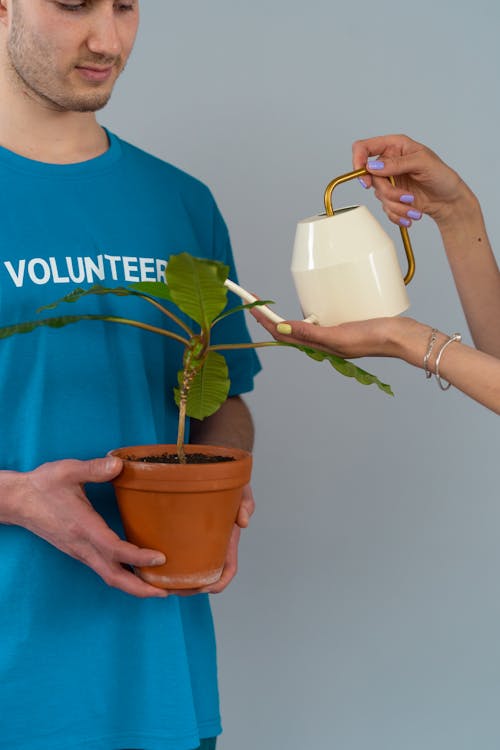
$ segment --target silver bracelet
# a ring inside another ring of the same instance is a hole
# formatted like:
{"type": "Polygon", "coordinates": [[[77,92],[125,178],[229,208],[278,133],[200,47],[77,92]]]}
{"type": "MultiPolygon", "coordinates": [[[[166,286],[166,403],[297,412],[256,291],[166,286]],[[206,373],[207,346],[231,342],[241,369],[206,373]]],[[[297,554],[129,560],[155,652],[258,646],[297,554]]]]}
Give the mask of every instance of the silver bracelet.
{"type": "Polygon", "coordinates": [[[438,332],[436,328],[432,328],[428,344],[427,350],[424,357],[423,362],[423,366],[426,378],[430,380],[432,373],[429,368],[429,360],[434,346],[437,339],[437,332],[438,332]]]}
{"type": "Polygon", "coordinates": [[[442,346],[437,356],[435,364],[435,375],[437,383],[441,390],[445,391],[449,389],[452,383],[448,382],[443,385],[443,381],[440,376],[439,369],[441,358],[445,350],[451,343],[456,342],[460,342],[462,337],[460,333],[454,333],[442,346]]]}

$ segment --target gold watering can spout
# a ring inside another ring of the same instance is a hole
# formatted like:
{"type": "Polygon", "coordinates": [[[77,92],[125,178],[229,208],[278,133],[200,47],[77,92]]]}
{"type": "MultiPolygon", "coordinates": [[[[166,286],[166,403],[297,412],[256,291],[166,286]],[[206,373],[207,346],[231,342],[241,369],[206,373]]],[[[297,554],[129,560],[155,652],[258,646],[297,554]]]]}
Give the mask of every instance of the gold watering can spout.
{"type": "MultiPolygon", "coordinates": [[[[327,216],[335,216],[332,201],[332,197],[333,191],[337,185],[369,173],[366,168],[362,168],[340,176],[331,181],[325,190],[324,199],[325,207],[327,216]]],[[[404,279],[404,284],[408,285],[413,278],[415,271],[415,261],[408,230],[404,227],[400,227],[400,231],[408,265],[408,269],[404,279]]],[[[395,181],[392,176],[388,178],[392,185],[395,186],[395,181]]]]}

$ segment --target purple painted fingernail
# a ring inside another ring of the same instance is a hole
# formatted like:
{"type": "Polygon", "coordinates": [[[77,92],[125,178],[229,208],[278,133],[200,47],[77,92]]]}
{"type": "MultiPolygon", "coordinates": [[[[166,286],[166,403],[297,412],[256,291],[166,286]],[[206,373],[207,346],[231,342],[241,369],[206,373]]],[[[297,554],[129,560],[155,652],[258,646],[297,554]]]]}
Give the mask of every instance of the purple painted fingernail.
{"type": "Polygon", "coordinates": [[[361,185],[365,190],[366,188],[367,190],[368,186],[363,178],[358,178],[358,180],[361,185]]]}
{"type": "Polygon", "coordinates": [[[415,210],[412,209],[407,212],[407,216],[412,219],[417,220],[421,219],[422,215],[423,214],[419,211],[415,210]]]}
{"type": "Polygon", "coordinates": [[[374,160],[368,162],[368,168],[375,170],[379,170],[384,169],[385,165],[384,161],[374,160]]]}
{"type": "Polygon", "coordinates": [[[400,197],[400,202],[407,204],[409,204],[413,203],[414,199],[414,196],[410,194],[405,194],[400,197]]]}
{"type": "Polygon", "coordinates": [[[411,224],[411,223],[408,219],[402,218],[399,219],[399,224],[405,227],[409,227],[411,224]]]}

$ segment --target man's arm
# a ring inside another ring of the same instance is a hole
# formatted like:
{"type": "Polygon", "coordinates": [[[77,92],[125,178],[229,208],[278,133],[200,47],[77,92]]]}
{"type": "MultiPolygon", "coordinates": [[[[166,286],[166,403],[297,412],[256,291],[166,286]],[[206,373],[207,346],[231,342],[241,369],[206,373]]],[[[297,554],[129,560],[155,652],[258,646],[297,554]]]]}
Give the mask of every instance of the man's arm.
{"type": "MultiPolygon", "coordinates": [[[[240,397],[230,397],[220,408],[216,413],[202,421],[191,420],[191,443],[218,445],[239,448],[250,451],[253,447],[254,437],[254,429],[253,422],[249,409],[240,397]]],[[[238,553],[238,547],[241,529],[248,527],[250,519],[255,509],[255,505],[250,485],[244,487],[243,496],[235,526],[233,530],[224,569],[220,580],[214,585],[199,590],[206,593],[219,593],[224,590],[237,573],[238,553]]]]}
{"type": "Polygon", "coordinates": [[[237,395],[228,399],[215,414],[201,421],[191,419],[191,443],[218,445],[239,448],[249,451],[253,449],[254,435],[254,430],[252,418],[246,403],[237,395]]]}
{"type": "Polygon", "coordinates": [[[0,524],[21,526],[40,537],[63,552],[89,566],[109,585],[137,597],[164,597],[167,593],[143,581],[130,571],[129,566],[145,566],[162,564],[166,560],[161,552],[140,548],[119,538],[94,509],[86,496],[83,487],[88,482],[108,482],[120,473],[122,466],[120,459],[107,457],[88,461],[72,460],[62,460],[43,464],[31,472],[0,471],[0,524]]]}

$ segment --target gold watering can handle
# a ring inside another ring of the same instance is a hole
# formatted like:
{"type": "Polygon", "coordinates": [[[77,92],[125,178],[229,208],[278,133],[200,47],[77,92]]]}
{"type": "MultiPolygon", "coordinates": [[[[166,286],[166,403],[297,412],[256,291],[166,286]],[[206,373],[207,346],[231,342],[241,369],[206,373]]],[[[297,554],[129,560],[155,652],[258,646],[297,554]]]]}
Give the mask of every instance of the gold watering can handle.
{"type": "MultiPolygon", "coordinates": [[[[363,168],[340,176],[330,182],[325,191],[324,200],[326,212],[328,216],[334,216],[334,211],[332,201],[332,197],[333,191],[337,185],[341,184],[355,178],[359,177],[368,173],[367,169],[363,168]]],[[[409,284],[413,277],[415,272],[415,261],[408,230],[404,227],[400,227],[400,231],[408,264],[408,269],[404,281],[405,285],[409,284]]],[[[396,182],[392,176],[388,178],[394,187],[396,182]]]]}

